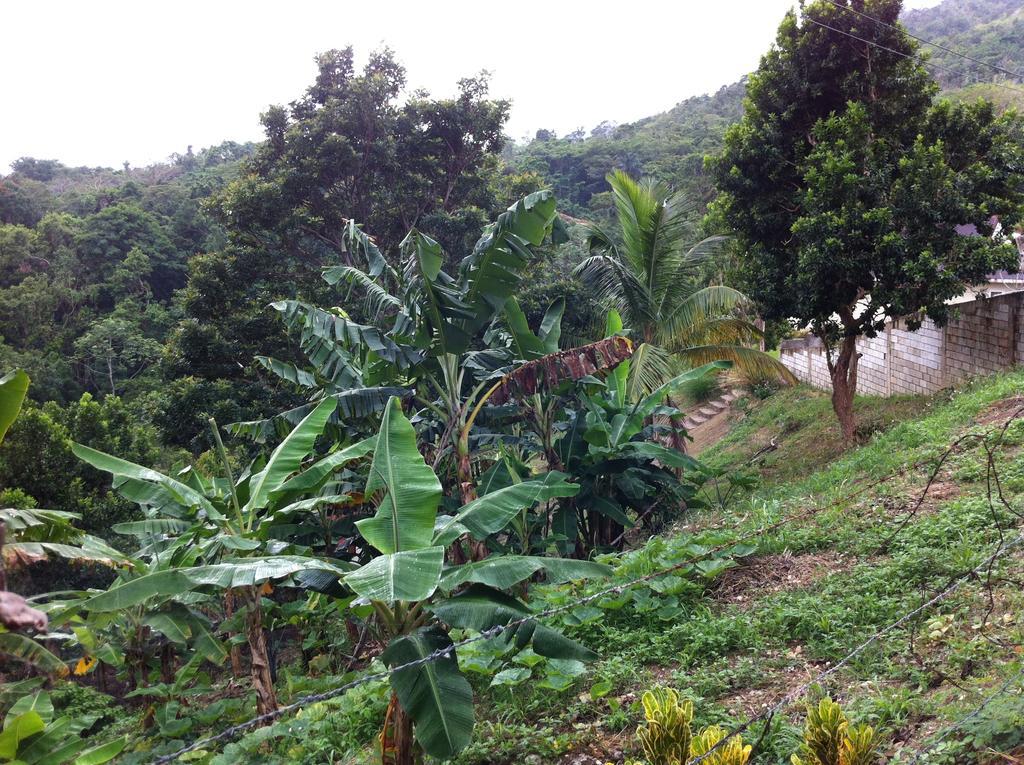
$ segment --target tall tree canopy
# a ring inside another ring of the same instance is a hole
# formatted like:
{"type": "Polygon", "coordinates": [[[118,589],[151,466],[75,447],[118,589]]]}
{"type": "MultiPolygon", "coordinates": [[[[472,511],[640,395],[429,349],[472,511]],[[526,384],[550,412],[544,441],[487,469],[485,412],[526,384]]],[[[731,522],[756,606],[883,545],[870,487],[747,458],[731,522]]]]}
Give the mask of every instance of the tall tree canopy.
{"type": "Polygon", "coordinates": [[[847,439],[855,435],[852,399],[856,386],[856,337],[877,333],[887,317],[910,317],[911,326],[928,317],[940,324],[949,317],[948,301],[995,270],[1015,266],[1016,251],[993,232],[997,217],[1008,227],[1020,219],[1022,154],[1015,114],[998,117],[990,104],[932,105],[936,87],[919,58],[916,44],[897,26],[901,0],[845,0],[838,6],[823,0],[806,6],[801,19],[792,11],[781,24],[776,41],[749,82],[743,121],[728,130],[724,152],[708,162],[721,191],[716,210],[737,235],[747,254],[742,267],[745,292],[758,302],[766,319],[791,319],[812,329],[826,344],[833,387],[833,404],[847,439]],[[973,224],[981,236],[960,236],[957,225],[973,224]]]}
{"type": "Polygon", "coordinates": [[[197,375],[201,385],[216,379],[254,379],[253,357],[258,354],[288,354],[279,324],[267,309],[270,302],[284,297],[320,302],[330,298],[320,275],[324,263],[351,262],[340,235],[346,220],[356,220],[375,236],[383,251],[393,251],[410,227],[421,226],[435,232],[447,252],[461,252],[476,239],[482,225],[500,208],[495,194],[498,159],[510,102],[488,99],[488,75],[459,80],[457,96],[437,99],[419,90],[403,101],[400,97],[406,85],[406,72],[388,49],[372,53],[361,72],[356,70],[352,48],[329,51],[317,57],[318,76],[302,97],[287,106],[273,106],[261,117],[266,137],[239,177],[224,190],[213,207],[229,238],[224,250],[193,259],[183,303],[187,318],[170,342],[168,373],[197,375]]]}

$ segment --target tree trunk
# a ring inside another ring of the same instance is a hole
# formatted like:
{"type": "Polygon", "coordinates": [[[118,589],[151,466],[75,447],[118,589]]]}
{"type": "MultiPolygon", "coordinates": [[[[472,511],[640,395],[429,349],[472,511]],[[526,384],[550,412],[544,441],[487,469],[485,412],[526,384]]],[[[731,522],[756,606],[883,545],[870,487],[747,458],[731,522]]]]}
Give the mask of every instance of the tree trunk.
{"type": "Polygon", "coordinates": [[[392,718],[394,729],[394,765],[416,765],[420,759],[418,754],[413,732],[413,721],[402,708],[396,696],[392,698],[394,708],[392,718]]]}
{"type": "MultiPolygon", "coordinates": [[[[230,648],[230,658],[232,673],[235,678],[240,678],[244,676],[244,672],[242,658],[241,646],[232,644],[230,648]]],[[[233,589],[228,589],[225,594],[225,615],[229,620],[235,612],[236,608],[236,595],[233,589]]]]}
{"type": "MultiPolygon", "coordinates": [[[[457,454],[456,469],[461,500],[464,505],[476,499],[477,495],[474,478],[472,474],[472,466],[468,441],[468,433],[463,433],[456,445],[457,454]]],[[[489,552],[485,542],[476,540],[467,534],[462,537],[467,543],[469,550],[469,559],[473,561],[480,561],[487,557],[489,552]]],[[[461,540],[457,540],[454,544],[461,545],[461,540]]]]}
{"type": "Polygon", "coordinates": [[[261,715],[276,711],[278,707],[271,674],[269,655],[266,637],[263,627],[259,592],[255,586],[248,586],[241,589],[246,602],[246,630],[248,643],[250,650],[250,673],[253,687],[257,697],[257,714],[261,715]]]}
{"type": "Polygon", "coordinates": [[[175,648],[169,641],[162,646],[160,657],[161,681],[169,685],[174,682],[175,672],[175,648]]]}
{"type": "MultiPolygon", "coordinates": [[[[687,454],[687,441],[682,431],[684,430],[682,423],[686,416],[681,414],[669,416],[669,420],[671,435],[671,447],[680,453],[687,454]]],[[[679,405],[674,401],[671,396],[666,397],[666,406],[679,409],[679,405]]],[[[682,473],[682,468],[676,468],[675,473],[677,477],[681,477],[682,473]]]]}
{"type": "Polygon", "coordinates": [[[414,737],[412,719],[404,712],[396,695],[392,693],[386,713],[383,727],[380,734],[381,756],[381,765],[417,765],[422,759],[414,737]]]}
{"type": "Polygon", "coordinates": [[[849,443],[856,441],[856,421],[853,404],[857,381],[857,370],[859,355],[856,350],[856,336],[849,336],[842,339],[835,362],[829,361],[829,368],[832,384],[832,406],[839,421],[843,439],[849,443]]]}

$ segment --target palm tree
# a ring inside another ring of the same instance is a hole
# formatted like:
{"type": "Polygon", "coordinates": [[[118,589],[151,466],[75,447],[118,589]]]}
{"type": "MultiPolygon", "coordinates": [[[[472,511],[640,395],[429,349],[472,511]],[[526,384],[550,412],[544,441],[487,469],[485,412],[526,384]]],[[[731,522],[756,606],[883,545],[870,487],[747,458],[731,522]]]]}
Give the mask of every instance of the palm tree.
{"type": "Polygon", "coordinates": [[[616,206],[618,233],[615,237],[595,226],[589,226],[588,237],[591,255],[581,262],[575,271],[602,298],[615,306],[640,343],[631,365],[630,390],[633,398],[656,387],[680,369],[719,360],[731,360],[736,369],[752,377],[775,377],[796,382],[791,372],[775,358],[742,344],[758,339],[762,333],[739,312],[750,303],[744,294],[726,285],[700,286],[700,269],[725,243],[725,237],[710,237],[693,244],[690,222],[692,208],[663,184],[636,180],[621,170],[608,175],[616,206]]]}

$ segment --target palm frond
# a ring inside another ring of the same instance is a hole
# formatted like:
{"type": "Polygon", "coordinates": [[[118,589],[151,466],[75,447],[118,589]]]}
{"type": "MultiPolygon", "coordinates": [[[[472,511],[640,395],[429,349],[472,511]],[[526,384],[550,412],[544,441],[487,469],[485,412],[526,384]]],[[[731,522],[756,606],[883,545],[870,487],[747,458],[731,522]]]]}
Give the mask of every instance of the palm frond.
{"type": "Polygon", "coordinates": [[[743,345],[759,342],[763,335],[762,331],[755,325],[741,317],[723,317],[712,319],[685,329],[677,333],[667,345],[670,350],[684,349],[688,347],[706,345],[743,345]]]}
{"type": "Polygon", "coordinates": [[[717,318],[724,318],[749,301],[744,294],[728,286],[716,285],[694,291],[674,304],[668,307],[668,311],[660,314],[661,318],[658,335],[665,344],[676,342],[688,335],[694,335],[693,344],[699,341],[700,327],[717,318]]]}
{"type": "Polygon", "coordinates": [[[703,345],[684,348],[676,352],[678,357],[693,367],[719,360],[733,361],[733,370],[742,374],[752,380],[781,380],[791,384],[798,384],[794,374],[778,360],[759,350],[733,345],[703,345]]]}
{"type": "Polygon", "coordinates": [[[660,346],[644,343],[638,346],[630,362],[630,373],[627,383],[627,401],[637,401],[649,394],[660,386],[666,380],[672,377],[677,370],[678,363],[666,349],[660,346]]]}
{"type": "Polygon", "coordinates": [[[593,255],[586,258],[578,264],[573,273],[581,278],[594,292],[598,299],[611,303],[626,319],[630,326],[634,328],[646,326],[653,318],[649,297],[644,284],[627,263],[609,255],[593,255]]]}

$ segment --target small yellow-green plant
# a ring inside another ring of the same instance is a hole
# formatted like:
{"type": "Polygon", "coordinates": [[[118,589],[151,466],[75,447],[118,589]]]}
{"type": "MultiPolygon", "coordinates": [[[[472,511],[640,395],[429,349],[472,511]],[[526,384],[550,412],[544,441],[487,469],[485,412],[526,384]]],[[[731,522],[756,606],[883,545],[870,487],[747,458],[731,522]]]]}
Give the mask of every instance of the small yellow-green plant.
{"type": "Polygon", "coordinates": [[[691,731],[690,726],[693,716],[693,705],[689,700],[680,703],[678,693],[672,689],[658,687],[644,693],[642,700],[645,716],[645,724],[637,728],[637,735],[646,756],[649,765],[685,765],[689,756],[691,741],[691,731]]]}
{"type": "MultiPolygon", "coordinates": [[[[733,735],[701,763],[708,765],[746,765],[750,757],[752,749],[752,745],[744,745],[740,736],[733,735]]],[[[713,725],[706,728],[692,740],[690,752],[691,756],[695,758],[706,754],[715,747],[728,735],[726,730],[719,726],[713,725]]]]}
{"type": "MultiPolygon", "coordinates": [[[[680,703],[678,693],[671,689],[658,687],[645,693],[642,698],[646,723],[637,729],[637,735],[646,756],[644,761],[629,761],[626,765],[685,765],[693,758],[705,755],[728,735],[720,726],[710,726],[694,737],[691,732],[691,724],[693,717],[693,705],[689,700],[680,703]]],[[[710,765],[745,765],[749,760],[752,746],[744,745],[740,736],[733,736],[703,761],[710,765]]]]}
{"type": "Polygon", "coordinates": [[[809,707],[803,743],[798,754],[791,755],[792,765],[869,765],[873,762],[877,744],[875,732],[871,727],[864,724],[852,727],[838,704],[825,697],[816,707],[809,707]]]}

